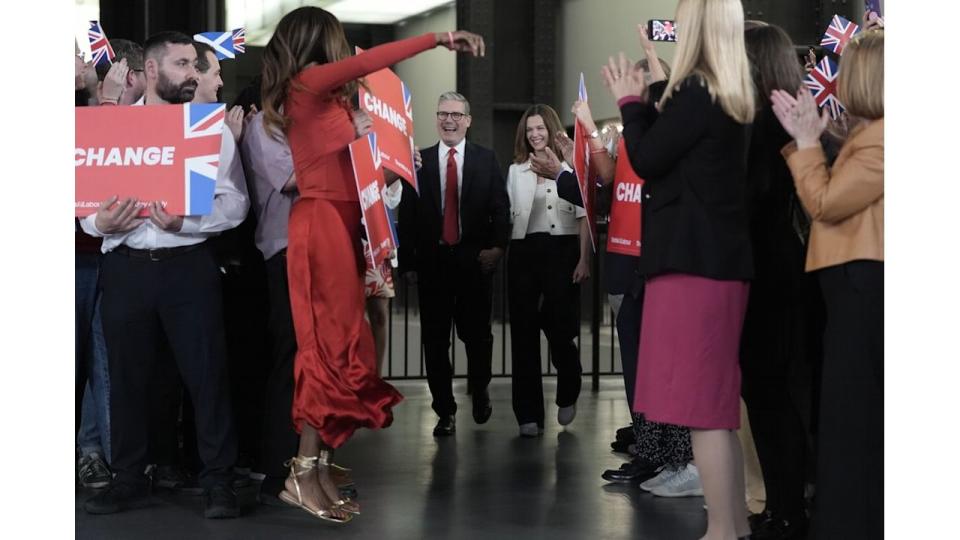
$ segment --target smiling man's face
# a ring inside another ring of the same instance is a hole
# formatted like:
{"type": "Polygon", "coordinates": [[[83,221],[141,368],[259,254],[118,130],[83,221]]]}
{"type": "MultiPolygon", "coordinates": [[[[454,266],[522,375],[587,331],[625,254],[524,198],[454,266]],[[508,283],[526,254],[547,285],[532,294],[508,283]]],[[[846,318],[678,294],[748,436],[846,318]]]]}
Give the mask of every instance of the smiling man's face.
{"type": "Polygon", "coordinates": [[[465,103],[453,100],[445,100],[438,103],[437,118],[437,129],[439,137],[446,146],[453,147],[460,143],[465,137],[467,130],[470,126],[471,122],[471,118],[465,111],[465,103]],[[455,116],[461,116],[459,120],[454,119],[455,116]]]}

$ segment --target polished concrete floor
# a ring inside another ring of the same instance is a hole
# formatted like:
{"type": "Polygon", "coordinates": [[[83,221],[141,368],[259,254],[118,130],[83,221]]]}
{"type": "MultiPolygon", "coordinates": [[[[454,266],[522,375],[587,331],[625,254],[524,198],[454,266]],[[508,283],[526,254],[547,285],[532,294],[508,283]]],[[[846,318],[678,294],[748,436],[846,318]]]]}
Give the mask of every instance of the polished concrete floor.
{"type": "Polygon", "coordinates": [[[629,422],[622,384],[618,377],[602,378],[599,393],[591,392],[585,377],[576,420],[564,429],[556,424],[553,379],[547,379],[547,425],[542,439],[520,439],[510,404],[509,379],[495,379],[491,386],[494,411],[491,421],[481,426],[474,425],[463,381],[455,383],[460,409],[455,437],[436,440],[431,434],[435,422],[425,381],[397,383],[407,399],[395,410],[395,422],[389,429],[377,432],[362,431],[337,453],[337,462],[353,468],[363,514],[345,526],[327,525],[300,510],[255,505],[255,486],[242,495],[246,503],[242,519],[219,521],[203,519],[199,497],[158,493],[151,507],[108,516],[87,516],[81,506],[91,492],[78,490],[76,500],[76,538],[81,539],[288,539],[530,539],[698,539],[706,527],[702,498],[658,499],[633,486],[607,485],[599,476],[604,469],[618,467],[625,459],[609,450],[615,429],[629,422]]]}

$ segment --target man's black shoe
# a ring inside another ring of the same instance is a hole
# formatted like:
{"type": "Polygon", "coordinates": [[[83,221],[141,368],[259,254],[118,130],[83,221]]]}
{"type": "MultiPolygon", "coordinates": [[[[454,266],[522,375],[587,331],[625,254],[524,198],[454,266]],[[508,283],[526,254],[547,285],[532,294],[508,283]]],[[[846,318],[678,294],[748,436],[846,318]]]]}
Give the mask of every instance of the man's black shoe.
{"type": "Polygon", "coordinates": [[[772,516],[771,518],[764,521],[755,529],[753,529],[752,536],[752,540],[800,540],[806,538],[807,530],[807,519],[801,518],[791,520],[783,519],[777,516],[772,516]]]}
{"type": "Polygon", "coordinates": [[[772,513],[768,511],[764,510],[763,512],[750,514],[748,517],[748,521],[751,531],[757,531],[762,527],[764,523],[772,519],[772,513]]]}
{"type": "Polygon", "coordinates": [[[446,415],[440,417],[433,431],[433,435],[436,437],[453,435],[456,431],[455,424],[455,415],[446,415]]]}
{"type": "Polygon", "coordinates": [[[635,434],[632,425],[628,426],[617,429],[616,434],[615,441],[627,441],[631,443],[635,441],[635,434]]]}
{"type": "Polygon", "coordinates": [[[188,487],[196,481],[183,466],[176,465],[159,465],[151,469],[151,474],[153,478],[153,485],[159,488],[172,489],[178,490],[188,487]]]}
{"type": "Polygon", "coordinates": [[[487,388],[473,394],[473,418],[477,424],[483,424],[487,422],[492,414],[492,408],[487,388]]]}
{"type": "Polygon", "coordinates": [[[608,482],[623,483],[638,483],[643,482],[657,475],[658,467],[640,458],[636,458],[630,462],[625,464],[619,469],[612,469],[604,471],[602,478],[608,482]]]}
{"type": "Polygon", "coordinates": [[[235,490],[227,484],[220,484],[207,489],[204,494],[204,517],[210,519],[216,519],[235,518],[240,515],[240,510],[237,502],[235,490]]]}
{"type": "Polygon", "coordinates": [[[632,455],[630,456],[636,455],[636,447],[634,441],[616,441],[611,443],[611,447],[614,452],[622,453],[632,455]]]}
{"type": "Polygon", "coordinates": [[[149,504],[150,492],[149,483],[127,483],[115,480],[103,491],[94,496],[85,502],[84,508],[87,513],[96,515],[116,513],[125,510],[144,507],[149,504]]]}

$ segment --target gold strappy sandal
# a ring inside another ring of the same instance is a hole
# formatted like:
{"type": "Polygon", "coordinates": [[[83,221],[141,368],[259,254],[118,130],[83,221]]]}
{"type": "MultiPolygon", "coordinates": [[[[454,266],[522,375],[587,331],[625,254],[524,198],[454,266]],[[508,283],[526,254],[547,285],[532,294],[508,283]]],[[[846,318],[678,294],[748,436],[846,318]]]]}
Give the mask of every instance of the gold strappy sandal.
{"type": "MultiPolygon", "coordinates": [[[[349,498],[341,498],[333,503],[334,506],[344,511],[354,515],[360,515],[360,510],[356,503],[349,498]]],[[[317,465],[330,468],[334,467],[331,463],[331,453],[327,450],[321,450],[317,459],[317,465]]]]}
{"type": "MultiPolygon", "coordinates": [[[[309,507],[304,504],[300,487],[299,482],[297,477],[307,474],[317,468],[318,461],[318,457],[302,456],[297,456],[287,461],[284,465],[290,467],[290,478],[293,480],[296,491],[295,496],[284,487],[284,490],[279,494],[279,498],[289,505],[299,507],[314,516],[329,522],[340,524],[348,523],[353,517],[346,508],[341,510],[349,513],[342,518],[335,515],[328,509],[314,509],[309,507]],[[297,471],[298,466],[301,470],[297,471]]],[[[337,501],[333,506],[339,510],[342,504],[342,501],[337,501]]]]}

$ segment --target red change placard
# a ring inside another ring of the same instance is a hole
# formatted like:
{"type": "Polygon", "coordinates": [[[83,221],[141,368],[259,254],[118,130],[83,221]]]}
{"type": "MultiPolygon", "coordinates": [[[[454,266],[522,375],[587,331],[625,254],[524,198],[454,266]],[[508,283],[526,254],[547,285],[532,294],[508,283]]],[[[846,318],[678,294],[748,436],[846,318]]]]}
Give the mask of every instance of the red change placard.
{"type": "Polygon", "coordinates": [[[385,185],[382,166],[385,164],[379,158],[382,153],[378,146],[379,135],[375,132],[371,132],[366,136],[362,137],[353,142],[349,146],[369,247],[369,262],[373,268],[378,268],[391,256],[397,245],[389,213],[382,196],[385,185]]]}
{"type": "MultiPolygon", "coordinates": [[[[397,174],[417,189],[417,184],[414,163],[414,133],[412,103],[410,90],[396,74],[386,68],[365,76],[365,83],[369,91],[362,86],[359,89],[359,106],[369,114],[373,121],[373,130],[378,134],[381,156],[384,166],[397,174]]],[[[357,48],[358,54],[362,54],[362,50],[357,48]]]]}
{"type": "Polygon", "coordinates": [[[163,203],[167,212],[176,215],[206,215],[212,210],[218,168],[225,109],[224,104],[183,104],[175,105],[79,107],[75,109],[76,130],[75,135],[75,216],[82,217],[95,213],[101,202],[113,196],[124,198],[132,197],[144,204],[156,201],[163,203]]]}
{"type": "Polygon", "coordinates": [[[613,199],[611,208],[608,232],[607,251],[620,254],[634,256],[641,256],[641,193],[644,182],[634,171],[630,165],[624,140],[621,136],[618,145],[618,155],[613,188],[613,199]]]}

